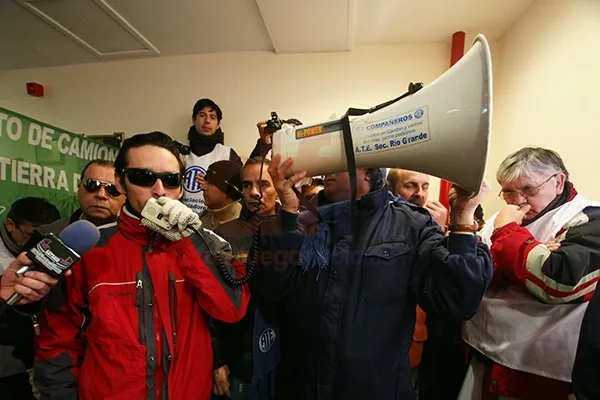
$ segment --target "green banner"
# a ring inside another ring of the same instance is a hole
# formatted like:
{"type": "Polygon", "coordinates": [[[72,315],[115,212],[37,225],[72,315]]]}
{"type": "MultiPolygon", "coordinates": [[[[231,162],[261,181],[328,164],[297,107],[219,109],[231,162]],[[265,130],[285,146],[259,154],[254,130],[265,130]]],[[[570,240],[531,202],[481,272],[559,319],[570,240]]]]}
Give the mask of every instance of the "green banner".
{"type": "Polygon", "coordinates": [[[44,197],[58,208],[62,217],[68,216],[78,208],[76,193],[79,185],[81,169],[91,160],[100,159],[114,161],[119,149],[35,120],[4,108],[0,108],[0,220],[4,219],[13,202],[24,197],[44,197]]]}

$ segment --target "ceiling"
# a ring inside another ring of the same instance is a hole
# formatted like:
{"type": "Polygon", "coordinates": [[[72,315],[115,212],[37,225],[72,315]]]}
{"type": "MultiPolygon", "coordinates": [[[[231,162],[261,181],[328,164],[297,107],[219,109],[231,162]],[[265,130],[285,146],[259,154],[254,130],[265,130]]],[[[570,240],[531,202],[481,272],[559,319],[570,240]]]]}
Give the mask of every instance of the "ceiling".
{"type": "Polygon", "coordinates": [[[347,51],[358,45],[447,42],[456,30],[485,34],[489,40],[498,40],[535,0],[231,0],[0,0],[0,70],[18,69],[93,62],[128,58],[243,51],[272,51],[279,54],[292,53],[347,51]]]}

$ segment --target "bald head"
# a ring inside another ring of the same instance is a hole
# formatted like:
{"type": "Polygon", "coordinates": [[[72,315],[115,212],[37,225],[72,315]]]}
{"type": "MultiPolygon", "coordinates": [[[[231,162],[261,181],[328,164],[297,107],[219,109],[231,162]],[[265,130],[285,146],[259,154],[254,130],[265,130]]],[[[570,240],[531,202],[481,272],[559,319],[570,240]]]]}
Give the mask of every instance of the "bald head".
{"type": "Polygon", "coordinates": [[[387,176],[388,186],[393,193],[402,197],[412,203],[423,207],[426,203],[428,198],[429,180],[429,175],[410,170],[398,169],[391,169],[387,176]]]}

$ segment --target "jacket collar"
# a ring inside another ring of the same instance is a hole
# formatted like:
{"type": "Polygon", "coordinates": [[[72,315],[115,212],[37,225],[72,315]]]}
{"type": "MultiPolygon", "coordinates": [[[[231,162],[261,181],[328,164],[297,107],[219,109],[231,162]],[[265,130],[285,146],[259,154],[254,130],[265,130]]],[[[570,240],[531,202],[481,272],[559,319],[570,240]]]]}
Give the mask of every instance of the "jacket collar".
{"type": "Polygon", "coordinates": [[[207,215],[213,223],[213,226],[217,226],[233,220],[238,218],[242,207],[239,201],[233,201],[224,207],[215,210],[207,209],[207,215]]]}
{"type": "Polygon", "coordinates": [[[159,235],[141,224],[141,218],[129,209],[126,202],[122,207],[117,217],[119,231],[128,239],[139,243],[146,246],[151,240],[157,238],[159,235]]]}
{"type": "Polygon", "coordinates": [[[21,249],[13,240],[7,230],[4,222],[0,227],[0,238],[4,243],[6,247],[13,256],[16,257],[18,256],[21,250],[21,249]]]}
{"type": "Polygon", "coordinates": [[[559,195],[543,210],[532,219],[524,222],[521,226],[526,226],[532,223],[542,217],[549,212],[555,209],[560,207],[570,201],[573,200],[578,193],[571,182],[567,181],[566,180],[565,185],[563,192],[559,195]]]}

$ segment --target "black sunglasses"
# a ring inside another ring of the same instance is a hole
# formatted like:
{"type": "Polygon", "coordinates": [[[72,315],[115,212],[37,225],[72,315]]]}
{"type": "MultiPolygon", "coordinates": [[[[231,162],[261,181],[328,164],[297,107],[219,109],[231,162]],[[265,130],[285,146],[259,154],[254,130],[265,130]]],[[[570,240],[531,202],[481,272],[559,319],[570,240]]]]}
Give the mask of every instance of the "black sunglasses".
{"type": "Polygon", "coordinates": [[[87,192],[92,193],[96,193],[101,187],[105,188],[106,193],[112,197],[117,197],[121,194],[115,184],[100,181],[92,178],[89,178],[82,182],[82,186],[86,189],[87,192]]]}
{"type": "Polygon", "coordinates": [[[179,188],[182,184],[182,176],[178,173],[157,173],[145,169],[135,168],[127,168],[122,170],[122,173],[125,173],[129,181],[133,184],[138,186],[147,187],[152,187],[159,178],[161,180],[164,187],[171,189],[179,188]]]}

